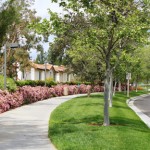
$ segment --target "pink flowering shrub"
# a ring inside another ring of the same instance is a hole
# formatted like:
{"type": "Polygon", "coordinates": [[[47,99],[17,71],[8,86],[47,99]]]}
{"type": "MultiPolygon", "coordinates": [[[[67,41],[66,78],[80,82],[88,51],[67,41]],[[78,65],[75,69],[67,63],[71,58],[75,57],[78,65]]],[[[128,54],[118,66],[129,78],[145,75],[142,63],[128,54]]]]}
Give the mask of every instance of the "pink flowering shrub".
{"type": "Polygon", "coordinates": [[[82,94],[87,93],[87,87],[86,89],[87,85],[82,84],[78,86],[79,93],[82,94]]]}
{"type": "Polygon", "coordinates": [[[27,86],[22,87],[20,89],[20,93],[22,93],[25,103],[30,103],[46,99],[50,97],[51,97],[49,88],[47,87],[43,87],[39,86],[35,87],[27,86]]]}
{"type": "Polygon", "coordinates": [[[49,88],[48,90],[50,95],[48,96],[51,97],[56,97],[57,95],[54,88],[49,88]]]}
{"type": "Polygon", "coordinates": [[[79,90],[77,85],[71,85],[69,86],[68,87],[68,95],[70,95],[79,94],[79,90]]]}
{"type": "Polygon", "coordinates": [[[48,87],[43,87],[39,86],[35,87],[27,86],[20,87],[19,90],[13,93],[8,93],[10,92],[0,90],[0,113],[2,113],[10,109],[15,108],[27,103],[31,103],[42,100],[47,99],[53,97],[59,96],[63,96],[64,94],[64,89],[67,89],[67,94],[70,95],[88,93],[89,95],[89,92],[100,92],[104,91],[104,88],[100,86],[97,85],[92,88],[91,85],[86,85],[82,84],[80,85],[58,85],[50,88],[48,87]]]}
{"type": "Polygon", "coordinates": [[[104,92],[104,87],[97,85],[95,87],[94,85],[93,92],[104,92]]]}
{"type": "Polygon", "coordinates": [[[17,92],[11,94],[8,92],[0,90],[0,113],[4,112],[10,109],[18,107],[24,103],[23,97],[22,94],[19,93],[19,91],[15,91],[17,92]]]}
{"type": "Polygon", "coordinates": [[[63,96],[64,94],[63,95],[64,90],[63,85],[57,85],[53,87],[55,91],[56,96],[63,96]]]}

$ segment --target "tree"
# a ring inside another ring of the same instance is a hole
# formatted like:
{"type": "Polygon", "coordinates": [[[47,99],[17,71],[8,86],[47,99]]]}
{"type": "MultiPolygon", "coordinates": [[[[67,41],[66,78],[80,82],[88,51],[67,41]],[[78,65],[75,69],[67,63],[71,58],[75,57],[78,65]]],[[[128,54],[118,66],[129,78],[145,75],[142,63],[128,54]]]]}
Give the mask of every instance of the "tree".
{"type": "MultiPolygon", "coordinates": [[[[120,55],[126,49],[128,45],[132,45],[133,47],[137,47],[139,43],[143,43],[146,38],[147,34],[148,24],[148,14],[144,12],[147,12],[149,11],[145,2],[143,1],[138,1],[116,0],[102,1],[96,0],[80,0],[78,1],[74,0],[70,0],[66,2],[65,0],[51,0],[54,2],[59,2],[60,6],[64,7],[67,12],[64,16],[59,16],[55,13],[50,12],[50,21],[46,20],[36,26],[37,30],[41,33],[50,33],[56,35],[55,42],[63,40],[62,52],[63,51],[74,61],[78,59],[90,61],[94,60],[98,60],[103,65],[105,73],[105,81],[104,104],[104,126],[108,126],[110,124],[109,115],[109,109],[108,107],[109,103],[110,81],[112,73],[114,69],[118,64],[120,55]],[[114,57],[117,58],[115,63],[112,61],[114,57]],[[66,41],[61,39],[67,39],[66,41]],[[67,38],[68,35],[69,41],[67,38]]],[[[130,51],[133,49],[128,49],[126,50],[130,51]]]]}
{"type": "Polygon", "coordinates": [[[11,0],[12,1],[8,1],[4,3],[1,3],[0,12],[0,47],[2,46],[4,39],[6,35],[7,31],[8,30],[10,25],[12,25],[13,22],[17,19],[16,12],[15,8],[12,6],[13,1],[11,0]]]}
{"type": "MultiPolygon", "coordinates": [[[[35,11],[30,9],[30,6],[33,4],[34,0],[22,0],[16,1],[18,0],[12,0],[11,3],[11,7],[12,7],[14,12],[12,14],[11,13],[9,17],[16,18],[12,20],[11,24],[9,24],[9,28],[7,28],[4,34],[2,44],[5,44],[6,42],[11,43],[20,43],[21,47],[14,51],[10,50],[12,49],[7,49],[7,74],[9,77],[13,77],[16,76],[16,65],[18,62],[21,66],[20,67],[22,70],[26,65],[26,67],[29,66],[30,63],[29,52],[31,48],[37,48],[39,44],[39,42],[43,39],[35,33],[27,26],[33,21],[35,22],[40,20],[40,18],[35,16],[35,11]],[[20,56],[24,56],[24,59],[20,58],[20,56]],[[15,15],[14,13],[15,11],[15,15]]],[[[6,19],[6,14],[4,17],[5,21],[6,19]]],[[[1,62],[3,62],[3,58],[1,58],[1,62]]]]}
{"type": "Polygon", "coordinates": [[[147,84],[148,86],[150,79],[150,65],[149,67],[150,61],[150,46],[148,45],[145,46],[145,47],[138,49],[138,54],[137,52],[136,57],[138,57],[140,62],[140,70],[137,74],[137,76],[138,80],[147,84]],[[140,76],[142,80],[139,80],[139,76],[140,76]]]}
{"type": "Polygon", "coordinates": [[[37,51],[40,52],[37,56],[36,61],[35,62],[39,64],[45,64],[43,63],[47,62],[47,54],[48,53],[44,52],[43,46],[39,45],[37,47],[37,51]]]}

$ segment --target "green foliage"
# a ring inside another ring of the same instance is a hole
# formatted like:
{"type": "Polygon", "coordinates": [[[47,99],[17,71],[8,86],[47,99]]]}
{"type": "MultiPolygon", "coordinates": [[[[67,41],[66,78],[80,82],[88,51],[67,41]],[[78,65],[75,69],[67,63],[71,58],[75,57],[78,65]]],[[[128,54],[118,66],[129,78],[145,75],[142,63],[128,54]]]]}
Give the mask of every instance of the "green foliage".
{"type": "Polygon", "coordinates": [[[66,2],[65,0],[59,1],[55,0],[52,2],[58,2],[68,13],[62,17],[58,14],[51,11],[49,11],[50,15],[50,20],[45,20],[41,23],[37,24],[37,32],[42,33],[46,33],[55,35],[56,37],[53,43],[50,43],[50,48],[48,56],[52,63],[68,63],[74,69],[75,73],[87,79],[95,80],[98,76],[103,79],[106,68],[108,65],[111,69],[117,65],[122,51],[130,52],[136,49],[140,45],[147,42],[147,38],[149,25],[150,20],[148,14],[149,10],[145,1],[135,2],[137,1],[125,1],[117,0],[117,3],[115,0],[107,1],[86,1],[82,0],[80,1],[70,0],[66,2]],[[139,5],[142,6],[143,11],[138,9],[139,5]]]}
{"type": "MultiPolygon", "coordinates": [[[[8,78],[6,79],[7,83],[6,86],[8,91],[13,92],[17,90],[17,87],[15,82],[12,78],[8,78]]],[[[4,78],[1,74],[0,77],[0,89],[4,90],[4,78]]]]}
{"type": "MultiPolygon", "coordinates": [[[[41,80],[35,80],[37,81],[33,80],[26,80],[22,81],[16,81],[17,86],[21,87],[24,86],[29,85],[33,87],[38,86],[45,86],[45,81],[41,80]]],[[[46,82],[46,86],[50,87],[54,85],[56,85],[56,83],[52,80],[47,80],[46,82]]]]}
{"type": "Polygon", "coordinates": [[[15,7],[12,5],[13,1],[8,1],[4,3],[0,6],[0,32],[1,30],[0,34],[0,38],[1,36],[0,41],[0,47],[1,47],[5,39],[6,34],[8,29],[9,29],[10,25],[12,25],[15,20],[16,22],[17,16],[18,18],[17,13],[15,7]]]}
{"type": "Polygon", "coordinates": [[[47,62],[47,54],[48,53],[44,52],[43,46],[39,45],[37,47],[37,51],[40,52],[37,56],[36,61],[35,62],[39,64],[45,64],[43,63],[47,62]]]}
{"type": "Polygon", "coordinates": [[[50,12],[50,20],[44,20],[43,23],[40,22],[38,27],[42,27],[37,29],[44,33],[54,34],[56,37],[54,41],[51,45],[52,52],[50,56],[56,56],[62,58],[59,60],[62,60],[69,57],[68,65],[71,65],[74,70],[81,73],[82,76],[94,81],[96,77],[102,78],[106,81],[105,84],[105,92],[104,99],[105,97],[104,120],[104,125],[109,125],[108,99],[110,90],[109,87],[110,81],[110,77],[114,69],[119,63],[119,59],[122,52],[128,53],[132,53],[137,47],[148,43],[148,37],[150,32],[147,32],[149,28],[150,20],[149,16],[150,10],[146,3],[142,1],[113,0],[104,1],[80,0],[53,0],[53,2],[58,2],[67,12],[67,14],[63,16],[56,13],[50,12]],[[78,69],[79,71],[75,70],[78,69]]]}
{"type": "MultiPolygon", "coordinates": [[[[11,0],[4,2],[2,6],[0,6],[0,38],[0,45],[8,42],[9,43],[15,43],[19,42],[22,46],[16,50],[12,51],[9,47],[7,50],[7,76],[16,78],[16,63],[19,63],[19,66],[21,70],[27,69],[29,66],[30,60],[29,56],[29,52],[30,48],[39,49],[39,45],[42,40],[41,36],[39,36],[32,30],[27,27],[30,23],[34,21],[35,22],[40,20],[40,18],[35,15],[36,11],[32,9],[31,8],[31,7],[34,2],[34,0],[11,0]],[[21,41],[22,36],[24,39],[24,41],[21,41]]],[[[1,57],[0,60],[1,64],[4,62],[3,57],[1,57]]]]}
{"type": "Polygon", "coordinates": [[[54,85],[58,85],[57,84],[53,79],[54,78],[47,78],[46,81],[46,86],[50,87],[54,85]]]}
{"type": "Polygon", "coordinates": [[[87,82],[77,81],[69,81],[71,82],[66,82],[62,84],[73,85],[79,85],[83,84],[87,85],[91,85],[91,82],[87,82]]]}

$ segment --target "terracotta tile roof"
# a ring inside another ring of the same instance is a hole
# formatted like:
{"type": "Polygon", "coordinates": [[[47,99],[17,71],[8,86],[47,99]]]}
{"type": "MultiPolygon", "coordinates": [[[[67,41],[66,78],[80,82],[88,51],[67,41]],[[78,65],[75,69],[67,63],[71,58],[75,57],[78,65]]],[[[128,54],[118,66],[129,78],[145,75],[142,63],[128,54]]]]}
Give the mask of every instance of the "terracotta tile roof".
{"type": "Polygon", "coordinates": [[[68,69],[66,67],[62,65],[61,66],[57,66],[55,65],[53,66],[55,71],[58,72],[64,72],[68,69]]]}
{"type": "MultiPolygon", "coordinates": [[[[45,64],[40,64],[32,63],[31,66],[37,69],[45,70],[45,64]]],[[[49,70],[53,68],[53,65],[49,64],[46,64],[46,69],[49,70]]]]}
{"type": "MultiPolygon", "coordinates": [[[[49,70],[53,69],[57,72],[64,72],[68,69],[66,67],[62,65],[60,66],[48,64],[46,64],[46,69],[49,70]]],[[[45,70],[45,64],[41,64],[31,63],[31,66],[34,68],[42,70],[45,70]]]]}

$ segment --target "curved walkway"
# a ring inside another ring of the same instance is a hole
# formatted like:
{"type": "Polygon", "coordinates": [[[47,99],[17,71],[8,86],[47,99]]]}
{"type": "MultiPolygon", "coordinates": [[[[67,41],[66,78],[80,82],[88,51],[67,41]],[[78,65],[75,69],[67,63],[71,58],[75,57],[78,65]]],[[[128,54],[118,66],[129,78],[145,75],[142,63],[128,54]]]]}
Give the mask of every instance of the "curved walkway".
{"type": "Polygon", "coordinates": [[[55,148],[48,138],[48,127],[49,117],[51,113],[56,107],[62,103],[71,99],[78,96],[84,95],[86,94],[77,94],[79,95],[74,95],[59,97],[51,98],[47,100],[40,101],[32,104],[23,106],[4,113],[0,115],[0,150],[55,150],[55,148]]]}
{"type": "MultiPolygon", "coordinates": [[[[145,103],[148,99],[150,102],[150,94],[146,94],[144,95],[143,95],[129,99],[127,101],[128,106],[137,114],[146,125],[150,128],[150,115],[147,115],[150,113],[148,112],[146,114],[146,103],[145,103]],[[140,103],[135,102],[137,101],[140,103]],[[143,104],[143,108],[142,106],[143,104]]],[[[150,108],[147,108],[148,111],[150,110],[150,108]]],[[[148,106],[150,103],[148,104],[147,105],[148,106]]]]}

